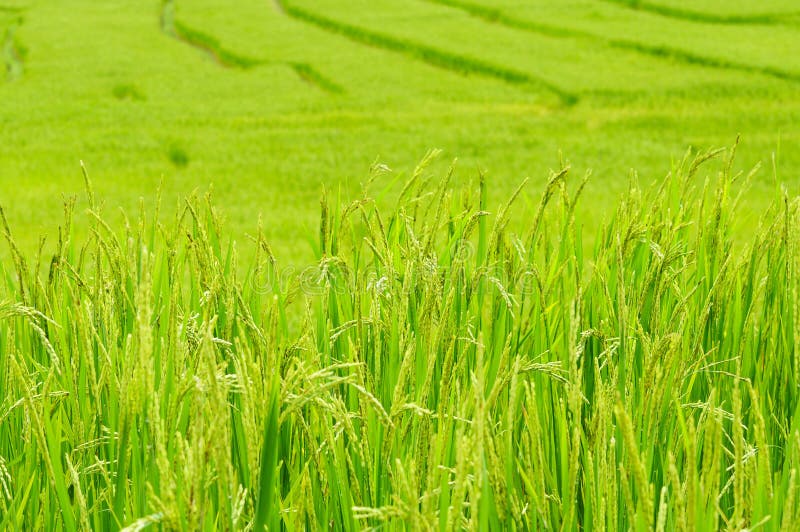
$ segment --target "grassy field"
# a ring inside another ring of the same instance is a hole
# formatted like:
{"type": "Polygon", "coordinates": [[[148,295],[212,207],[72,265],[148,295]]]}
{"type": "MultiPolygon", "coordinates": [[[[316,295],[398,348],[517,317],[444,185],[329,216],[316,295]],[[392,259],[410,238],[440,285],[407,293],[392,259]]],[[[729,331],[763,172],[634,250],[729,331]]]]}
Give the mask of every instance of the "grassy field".
{"type": "MultiPolygon", "coordinates": [[[[494,207],[488,203],[487,183],[453,192],[448,174],[432,182],[422,164],[393,199],[393,210],[378,209],[368,186],[360,199],[346,205],[323,201],[316,243],[317,267],[289,276],[261,234],[253,244],[256,258],[242,269],[211,204],[194,200],[175,213],[146,212],[122,234],[104,221],[91,185],[87,188],[93,239],[74,238],[69,210],[56,258],[41,272],[16,253],[0,287],[0,509],[0,528],[15,530],[358,530],[363,529],[582,530],[796,530],[800,523],[800,422],[799,379],[800,201],[779,193],[744,246],[733,241],[732,228],[748,177],[724,172],[702,189],[691,185],[707,156],[677,164],[669,178],[648,190],[631,188],[602,227],[592,252],[584,256],[583,228],[595,222],[575,215],[584,183],[564,170],[551,174],[521,235],[508,231],[522,195],[494,207]]],[[[731,169],[731,152],[715,154],[731,169]]]]}
{"type": "Polygon", "coordinates": [[[108,207],[135,211],[140,195],[150,204],[161,181],[166,204],[173,205],[193,189],[206,190],[211,183],[229,221],[230,231],[240,240],[262,214],[265,233],[274,247],[307,262],[312,250],[303,243],[315,225],[316,202],[323,188],[355,198],[375,158],[399,172],[408,172],[429,148],[444,149],[440,170],[458,156],[454,184],[474,182],[479,167],[490,171],[489,198],[501,202],[525,176],[541,186],[562,155],[572,161],[575,174],[593,170],[583,215],[602,217],[625,189],[634,168],[644,183],[659,179],[687,151],[730,145],[742,133],[740,169],[762,161],[767,169],[755,180],[748,205],[759,211],[773,195],[772,153],[779,153],[779,177],[795,191],[800,158],[796,149],[800,68],[797,10],[793,2],[566,1],[534,2],[475,0],[319,0],[241,0],[234,5],[216,0],[181,0],[142,2],[78,0],[51,2],[4,0],[0,5],[0,31],[7,74],[0,82],[0,197],[22,246],[32,251],[43,232],[53,248],[64,196],[80,195],[82,179],[78,161],[83,159],[108,207]]]}
{"type": "Polygon", "coordinates": [[[0,530],[604,530],[800,530],[800,178],[800,8],[788,0],[536,0],[154,0],[150,2],[0,0],[0,396],[0,530]]]}

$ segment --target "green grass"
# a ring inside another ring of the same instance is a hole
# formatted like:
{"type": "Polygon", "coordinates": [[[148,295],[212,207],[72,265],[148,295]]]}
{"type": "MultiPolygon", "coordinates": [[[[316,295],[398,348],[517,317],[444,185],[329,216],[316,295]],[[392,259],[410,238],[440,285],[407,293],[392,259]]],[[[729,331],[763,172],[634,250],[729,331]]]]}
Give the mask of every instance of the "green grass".
{"type": "MultiPolygon", "coordinates": [[[[464,185],[477,167],[491,169],[489,199],[499,203],[524,176],[542,185],[562,156],[574,162],[577,175],[591,168],[595,176],[586,189],[594,200],[581,207],[581,215],[602,218],[626,185],[633,167],[645,184],[662,178],[664,161],[679,159],[690,145],[697,151],[729,143],[740,132],[744,141],[738,169],[777,158],[780,176],[794,192],[800,163],[798,152],[798,36],[790,2],[747,3],[653,1],[630,6],[624,2],[473,0],[380,0],[376,1],[242,0],[234,5],[216,0],[174,0],[145,3],[81,0],[29,2],[6,0],[0,10],[0,37],[13,28],[12,39],[3,44],[3,60],[16,55],[12,75],[0,79],[0,135],[0,198],[26,252],[35,253],[41,233],[49,235],[44,249],[53,253],[63,197],[81,194],[80,160],[85,161],[115,223],[123,223],[115,207],[135,211],[139,197],[149,197],[162,182],[165,205],[175,205],[187,191],[212,187],[226,211],[229,230],[242,241],[260,213],[265,234],[287,260],[305,263],[312,253],[302,242],[315,223],[314,205],[323,188],[353,199],[359,194],[363,169],[377,159],[406,175],[431,145],[444,149],[444,160],[461,159],[453,183],[464,185]],[[645,4],[714,15],[748,17],[768,12],[781,17],[780,24],[715,22],[640,8],[645,4]]],[[[746,209],[761,212],[772,198],[773,180],[768,171],[755,178],[746,209]]],[[[81,222],[74,230],[85,236],[90,228],[81,222]]]]}
{"type": "Polygon", "coordinates": [[[754,175],[733,171],[733,149],[683,159],[654,187],[630,186],[586,253],[583,234],[596,220],[580,215],[587,188],[565,168],[551,174],[544,186],[523,185],[500,205],[489,201],[487,178],[472,187],[457,186],[427,158],[406,179],[392,186],[387,167],[375,165],[356,202],[323,197],[313,266],[300,272],[286,268],[256,225],[252,242],[234,243],[211,199],[191,197],[177,211],[144,209],[123,227],[107,224],[99,195],[86,178],[85,214],[68,201],[56,254],[50,261],[20,253],[4,216],[2,228],[13,257],[0,274],[0,527],[15,530],[141,530],[334,529],[633,529],[640,530],[797,529],[800,452],[798,289],[800,201],[781,189],[744,240],[733,227],[754,175]],[[698,182],[716,157],[719,177],[698,182]],[[378,191],[387,191],[392,208],[378,207],[378,191]],[[76,236],[78,223],[90,226],[90,238],[76,236]],[[253,261],[238,262],[250,247],[253,261]]]}

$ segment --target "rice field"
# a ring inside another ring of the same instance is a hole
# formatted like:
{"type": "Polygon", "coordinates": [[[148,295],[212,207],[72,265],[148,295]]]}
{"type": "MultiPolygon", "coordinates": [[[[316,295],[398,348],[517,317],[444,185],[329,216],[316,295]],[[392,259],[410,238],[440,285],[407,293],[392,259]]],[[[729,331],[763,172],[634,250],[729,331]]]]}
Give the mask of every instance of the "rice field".
{"type": "Polygon", "coordinates": [[[322,197],[315,265],[301,272],[286,270],[257,227],[251,243],[256,259],[242,265],[211,198],[192,197],[176,212],[144,209],[123,228],[111,227],[87,178],[85,215],[67,203],[57,253],[49,263],[21,256],[3,216],[4,234],[13,252],[0,289],[0,378],[5,392],[0,408],[0,527],[15,530],[339,530],[390,529],[795,530],[799,523],[797,470],[800,458],[798,383],[800,202],[779,191],[747,243],[734,242],[731,226],[753,174],[731,173],[733,149],[683,159],[660,184],[627,191],[589,253],[584,254],[583,228],[593,222],[575,215],[586,182],[562,168],[538,191],[523,183],[504,204],[489,206],[485,179],[474,188],[452,190],[449,173],[433,174],[430,154],[394,193],[395,209],[378,209],[373,194],[387,178],[385,166],[375,166],[360,198],[348,204],[322,197]],[[525,197],[537,202],[521,235],[508,229],[525,197]],[[722,171],[699,187],[691,184],[712,158],[722,158],[722,171]],[[75,238],[72,229],[81,217],[92,227],[90,239],[75,238]]]}
{"type": "Polygon", "coordinates": [[[0,531],[567,530],[800,530],[800,153],[800,55],[800,9],[788,0],[527,0],[155,0],[151,2],[0,0],[0,472],[0,531]]]}
{"type": "MultiPolygon", "coordinates": [[[[654,183],[691,147],[695,153],[731,144],[739,133],[743,139],[736,169],[746,171],[760,161],[769,169],[775,153],[779,180],[797,192],[800,71],[797,6],[791,0],[742,1],[512,0],[239,0],[154,0],[149,2],[78,0],[1,0],[0,33],[6,75],[0,75],[0,199],[27,255],[37,252],[39,235],[47,234],[47,251],[55,248],[63,198],[75,196],[85,210],[79,161],[85,162],[115,224],[124,224],[117,207],[132,212],[161,185],[165,204],[173,207],[194,190],[212,190],[225,209],[230,234],[242,242],[260,213],[271,245],[299,265],[314,259],[306,240],[316,224],[316,205],[323,188],[351,199],[358,197],[365,171],[376,159],[407,176],[429,148],[443,149],[440,171],[458,157],[454,186],[467,186],[478,168],[487,173],[489,198],[499,205],[525,176],[543,188],[548,171],[568,159],[577,175],[593,170],[582,215],[602,218],[624,192],[633,169],[644,183],[654,183]]],[[[754,181],[744,214],[752,225],[774,195],[770,171],[754,181]]],[[[83,223],[75,231],[88,234],[83,223]]]]}

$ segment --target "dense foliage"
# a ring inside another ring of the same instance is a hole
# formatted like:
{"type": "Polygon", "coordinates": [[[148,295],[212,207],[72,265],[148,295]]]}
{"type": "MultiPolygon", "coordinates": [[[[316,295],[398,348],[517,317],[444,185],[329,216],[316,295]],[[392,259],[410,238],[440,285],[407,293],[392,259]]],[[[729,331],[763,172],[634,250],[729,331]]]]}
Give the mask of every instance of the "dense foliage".
{"type": "Polygon", "coordinates": [[[18,254],[8,224],[4,228],[14,259],[3,264],[0,304],[0,527],[18,530],[160,529],[164,530],[307,529],[349,530],[370,527],[453,530],[458,528],[700,530],[751,527],[794,529],[799,525],[797,468],[800,463],[798,266],[798,202],[781,194],[747,241],[735,240],[729,229],[747,176],[730,176],[728,164],[718,178],[695,187],[701,163],[719,152],[678,164],[660,185],[645,193],[633,185],[588,254],[580,236],[586,221],[573,215],[583,182],[572,183],[566,169],[552,175],[537,207],[525,213],[526,235],[507,231],[512,202],[489,214],[483,179],[477,192],[451,190],[447,177],[433,187],[423,162],[398,195],[395,210],[380,213],[369,196],[384,167],[376,166],[361,200],[341,206],[323,199],[317,265],[301,272],[283,271],[259,232],[251,242],[259,251],[249,267],[237,263],[237,246],[227,240],[211,203],[191,198],[171,221],[143,213],[118,233],[106,224],[89,185],[91,237],[81,242],[71,238],[72,202],[68,203],[57,254],[50,260],[18,254]]]}

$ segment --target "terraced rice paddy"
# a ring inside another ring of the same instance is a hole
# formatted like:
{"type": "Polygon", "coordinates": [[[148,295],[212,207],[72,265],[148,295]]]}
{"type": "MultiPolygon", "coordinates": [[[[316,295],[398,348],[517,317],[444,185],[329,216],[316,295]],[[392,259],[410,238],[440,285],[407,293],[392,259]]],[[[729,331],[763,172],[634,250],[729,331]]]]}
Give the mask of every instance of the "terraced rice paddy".
{"type": "Polygon", "coordinates": [[[553,0],[258,0],[64,1],[0,0],[0,530],[686,530],[799,530],[800,488],[800,179],[800,8],[786,0],[553,0]]]}
{"type": "Polygon", "coordinates": [[[84,160],[107,203],[134,211],[141,195],[151,202],[159,182],[170,205],[195,188],[205,190],[211,182],[220,203],[240,206],[226,211],[232,232],[241,240],[259,212],[273,246],[305,263],[310,257],[309,247],[298,245],[315,225],[314,205],[323,187],[353,198],[365,176],[364,170],[377,158],[397,171],[408,171],[429,148],[443,148],[442,162],[460,158],[454,183],[474,181],[477,167],[491,172],[490,198],[501,202],[525,176],[542,186],[548,168],[557,168],[562,153],[579,175],[590,168],[595,176],[587,187],[594,199],[583,214],[601,216],[627,186],[632,168],[645,184],[662,177],[669,161],[679,159],[689,147],[699,150],[729,145],[742,134],[741,169],[761,161],[767,169],[754,183],[746,213],[764,208],[775,186],[770,163],[776,153],[779,180],[796,186],[797,150],[780,149],[797,141],[797,93],[800,77],[797,49],[797,10],[791,2],[721,3],[594,1],[521,2],[478,0],[355,1],[245,0],[233,6],[214,0],[172,0],[148,3],[79,1],[49,3],[6,0],[0,13],[6,76],[0,87],[1,160],[0,189],[9,191],[23,178],[26,186],[3,203],[24,247],[32,252],[42,232],[53,238],[63,195],[81,194],[79,160],[84,160]]]}

